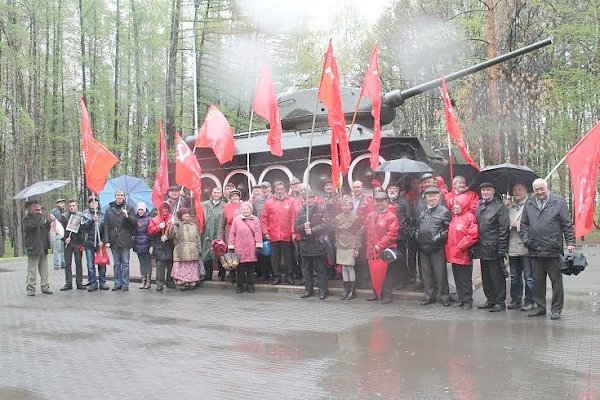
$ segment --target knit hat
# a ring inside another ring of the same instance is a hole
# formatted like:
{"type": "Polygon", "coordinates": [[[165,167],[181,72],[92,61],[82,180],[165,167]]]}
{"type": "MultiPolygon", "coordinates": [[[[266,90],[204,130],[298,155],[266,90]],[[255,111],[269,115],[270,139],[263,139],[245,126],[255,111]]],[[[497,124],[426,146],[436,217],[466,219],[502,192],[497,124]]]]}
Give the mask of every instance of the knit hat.
{"type": "Polygon", "coordinates": [[[138,202],[136,207],[136,211],[141,209],[145,211],[147,210],[147,208],[145,202],[138,202]]]}

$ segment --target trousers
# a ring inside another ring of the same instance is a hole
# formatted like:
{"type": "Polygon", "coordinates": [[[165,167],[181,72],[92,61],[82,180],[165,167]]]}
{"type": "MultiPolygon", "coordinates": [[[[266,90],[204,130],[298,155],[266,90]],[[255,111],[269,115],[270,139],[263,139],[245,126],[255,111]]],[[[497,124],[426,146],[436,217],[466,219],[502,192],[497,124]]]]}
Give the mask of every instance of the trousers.
{"type": "Polygon", "coordinates": [[[445,302],[449,300],[449,291],[447,275],[446,260],[444,248],[440,248],[426,251],[419,249],[418,254],[419,258],[419,262],[422,278],[422,282],[424,286],[424,293],[427,299],[436,299],[445,302]]]}
{"type": "Polygon", "coordinates": [[[531,257],[533,264],[533,275],[534,285],[533,296],[536,303],[541,307],[546,308],[546,275],[550,278],[552,289],[552,293],[551,312],[561,312],[564,304],[564,296],[562,272],[560,268],[560,261],[558,257],[551,257],[545,258],[531,257]]]}

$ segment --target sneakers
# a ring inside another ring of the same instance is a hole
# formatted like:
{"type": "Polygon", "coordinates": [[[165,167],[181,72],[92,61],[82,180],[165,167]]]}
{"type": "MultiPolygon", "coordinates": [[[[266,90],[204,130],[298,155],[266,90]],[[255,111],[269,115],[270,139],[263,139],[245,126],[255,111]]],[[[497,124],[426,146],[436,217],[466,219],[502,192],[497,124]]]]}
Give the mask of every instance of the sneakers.
{"type": "Polygon", "coordinates": [[[521,307],[521,301],[511,301],[511,303],[506,307],[511,310],[522,308],[521,307]]]}
{"type": "Polygon", "coordinates": [[[489,311],[492,312],[497,312],[502,311],[506,309],[506,306],[503,304],[494,304],[493,306],[489,308],[489,311]]]}
{"type": "Polygon", "coordinates": [[[560,312],[556,311],[552,311],[551,316],[551,320],[557,320],[561,318],[561,316],[560,312]]]}
{"type": "Polygon", "coordinates": [[[541,316],[546,315],[546,309],[537,305],[536,306],[530,313],[529,311],[528,316],[530,317],[541,316]]]}
{"type": "Polygon", "coordinates": [[[536,306],[532,303],[526,303],[521,307],[521,311],[532,311],[535,307],[536,306]]]}
{"type": "Polygon", "coordinates": [[[66,284],[59,290],[61,291],[65,291],[72,290],[73,288],[73,286],[68,284],[66,284]]]}
{"type": "Polygon", "coordinates": [[[89,293],[90,292],[98,290],[98,285],[96,284],[92,284],[90,285],[89,285],[87,289],[89,293]]]}

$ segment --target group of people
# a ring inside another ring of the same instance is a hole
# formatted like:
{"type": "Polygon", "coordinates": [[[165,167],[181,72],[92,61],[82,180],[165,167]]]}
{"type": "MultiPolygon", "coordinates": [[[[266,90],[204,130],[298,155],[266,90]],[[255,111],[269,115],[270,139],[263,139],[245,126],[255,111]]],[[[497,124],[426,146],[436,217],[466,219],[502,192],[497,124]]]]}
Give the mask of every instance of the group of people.
{"type": "Polygon", "coordinates": [[[113,254],[114,283],[112,290],[129,291],[129,257],[132,249],[138,255],[142,280],[140,289],[151,289],[153,263],[156,268],[156,291],[168,288],[191,289],[204,280],[211,280],[216,269],[218,279],[225,280],[227,276],[218,247],[237,256],[239,265],[230,274],[238,293],[254,291],[255,279],[269,280],[273,284],[304,284],[304,297],[328,298],[328,278],[337,270],[343,281],[342,300],[354,299],[357,286],[372,287],[368,265],[384,258],[388,264],[381,291],[374,291],[369,301],[391,302],[393,290],[412,283],[422,284],[424,295],[422,306],[438,302],[445,306],[451,305],[446,263],[451,263],[458,299],[456,306],[472,309],[473,258],[480,258],[483,288],[487,301],[477,307],[494,312],[506,309],[506,259],[510,267],[510,309],[520,309],[532,316],[546,315],[546,276],[550,277],[553,290],[551,310],[552,319],[559,319],[563,305],[562,277],[559,263],[565,237],[568,251],[572,251],[576,240],[565,200],[549,192],[546,181],[539,179],[532,183],[533,195],[528,198],[528,188],[522,183],[513,184],[511,196],[499,197],[492,182],[479,184],[479,194],[469,188],[464,177],[456,175],[448,192],[441,177],[425,174],[411,180],[407,188],[395,181],[385,188],[376,187],[372,196],[364,192],[362,181],[353,181],[350,195],[340,195],[330,180],[324,183],[321,197],[294,177],[288,187],[281,181],[253,186],[249,200],[242,202],[242,193],[232,184],[213,188],[209,199],[203,202],[204,230],[198,228],[192,203],[179,186],[170,186],[164,203],[151,216],[144,202],[138,203],[135,210],[127,204],[127,194],[117,190],[114,199],[103,212],[94,195],[87,199],[88,208],[81,214],[75,200],[58,199],[56,207],[44,218],[39,201],[26,202],[27,213],[23,221],[28,262],[27,295],[36,294],[36,268],[41,276],[41,293],[52,293],[49,287],[46,254],[51,241],[54,269],[65,269],[64,291],[73,289],[72,261],[75,260],[75,288],[89,291],[106,290],[106,266],[99,254],[109,248],[113,254]],[[87,287],[82,283],[82,257],[85,252],[88,275],[87,287]]]}

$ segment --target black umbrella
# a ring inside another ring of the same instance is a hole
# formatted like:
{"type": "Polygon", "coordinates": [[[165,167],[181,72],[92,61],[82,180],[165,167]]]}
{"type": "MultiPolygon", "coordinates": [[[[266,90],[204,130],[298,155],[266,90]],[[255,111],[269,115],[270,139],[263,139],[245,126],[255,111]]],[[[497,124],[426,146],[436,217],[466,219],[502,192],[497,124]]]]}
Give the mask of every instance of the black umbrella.
{"type": "MultiPolygon", "coordinates": [[[[475,186],[480,171],[475,168],[469,164],[456,164],[456,163],[452,165],[453,173],[453,177],[460,176],[465,177],[467,186],[471,187],[475,186]]],[[[443,169],[440,175],[444,180],[448,186],[453,186],[450,178],[450,168],[447,164],[443,169]]]]}
{"type": "Polygon", "coordinates": [[[428,165],[423,162],[412,160],[411,159],[401,158],[382,162],[376,170],[380,172],[396,172],[406,174],[412,173],[413,174],[418,174],[431,173],[435,171],[428,165]]]}
{"type": "Polygon", "coordinates": [[[516,183],[522,183],[530,190],[535,179],[539,178],[538,174],[528,167],[527,166],[504,163],[483,168],[480,172],[478,179],[478,183],[487,182],[492,182],[495,186],[497,191],[501,193],[509,193],[512,185],[516,183]]]}
{"type": "Polygon", "coordinates": [[[13,199],[23,199],[37,195],[42,194],[61,187],[66,185],[71,181],[65,180],[51,180],[47,181],[40,181],[22,190],[13,197],[13,199]]]}

